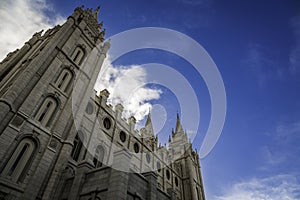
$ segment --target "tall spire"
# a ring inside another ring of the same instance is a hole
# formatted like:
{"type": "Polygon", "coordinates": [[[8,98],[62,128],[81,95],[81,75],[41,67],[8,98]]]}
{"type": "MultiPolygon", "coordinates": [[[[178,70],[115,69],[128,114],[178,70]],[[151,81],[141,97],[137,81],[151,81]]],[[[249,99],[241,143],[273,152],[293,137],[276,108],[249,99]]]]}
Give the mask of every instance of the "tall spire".
{"type": "Polygon", "coordinates": [[[145,125],[145,129],[146,129],[149,136],[154,136],[154,132],[151,118],[151,114],[150,109],[149,111],[145,125]]]}
{"type": "Polygon", "coordinates": [[[180,132],[184,132],[181,124],[179,115],[177,112],[177,118],[176,125],[175,134],[180,132]]]}

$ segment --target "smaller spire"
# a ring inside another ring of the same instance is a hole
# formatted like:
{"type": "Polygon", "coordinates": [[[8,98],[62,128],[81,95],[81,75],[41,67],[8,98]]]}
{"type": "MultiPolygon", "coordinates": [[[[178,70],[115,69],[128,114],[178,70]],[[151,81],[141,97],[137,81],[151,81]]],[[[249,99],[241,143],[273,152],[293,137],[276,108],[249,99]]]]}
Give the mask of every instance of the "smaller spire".
{"type": "Polygon", "coordinates": [[[147,120],[145,126],[152,125],[151,117],[151,113],[149,108],[149,114],[148,112],[147,120]]]}
{"type": "Polygon", "coordinates": [[[184,132],[181,124],[180,119],[178,112],[177,113],[177,118],[176,125],[175,134],[179,133],[180,132],[184,132]]]}
{"type": "Polygon", "coordinates": [[[98,15],[100,8],[100,6],[99,6],[94,10],[93,15],[96,20],[98,20],[98,15]]]}
{"type": "Polygon", "coordinates": [[[168,140],[170,144],[171,141],[171,136],[169,134],[169,139],[168,140]]]}
{"type": "MultiPolygon", "coordinates": [[[[99,37],[102,43],[104,41],[104,37],[105,35],[106,29],[104,29],[99,33],[99,37]]],[[[110,39],[109,42],[110,44],[110,39]]]]}
{"type": "Polygon", "coordinates": [[[37,32],[33,35],[36,36],[41,37],[42,34],[44,30],[43,29],[39,32],[37,32]]]}
{"type": "Polygon", "coordinates": [[[148,137],[153,136],[154,138],[154,133],[151,117],[151,113],[149,108],[149,111],[145,125],[145,129],[147,130],[148,136],[148,137]]]}

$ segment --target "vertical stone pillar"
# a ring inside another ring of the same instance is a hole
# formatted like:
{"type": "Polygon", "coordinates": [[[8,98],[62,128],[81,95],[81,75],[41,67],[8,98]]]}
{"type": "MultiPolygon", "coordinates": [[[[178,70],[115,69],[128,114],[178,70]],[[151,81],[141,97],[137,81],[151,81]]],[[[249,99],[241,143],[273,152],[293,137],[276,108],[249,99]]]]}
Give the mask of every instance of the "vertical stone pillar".
{"type": "Polygon", "coordinates": [[[116,118],[119,119],[123,118],[122,117],[122,113],[124,109],[123,105],[121,104],[117,104],[115,107],[116,114],[116,118]]]}
{"type": "Polygon", "coordinates": [[[86,173],[87,172],[91,169],[93,168],[93,164],[88,161],[84,160],[85,161],[80,162],[78,166],[74,180],[72,186],[71,191],[70,191],[68,199],[70,199],[74,200],[79,199],[79,196],[80,190],[84,182],[86,173]]]}
{"type": "Polygon", "coordinates": [[[147,196],[147,200],[156,200],[157,198],[157,176],[158,176],[156,172],[152,171],[148,172],[143,174],[146,178],[148,181],[148,187],[147,196]]]}
{"type": "Polygon", "coordinates": [[[108,187],[107,200],[126,200],[127,198],[127,188],[129,176],[128,171],[129,171],[131,156],[132,156],[128,150],[123,149],[114,152],[114,156],[111,173],[110,178],[108,185],[110,185],[108,187]]]}
{"type": "Polygon", "coordinates": [[[130,126],[130,131],[134,131],[135,130],[136,120],[134,116],[131,116],[128,120],[128,122],[130,126]]]}
{"type": "Polygon", "coordinates": [[[197,194],[195,181],[194,183],[194,177],[196,177],[194,169],[193,162],[191,159],[191,157],[190,155],[187,159],[188,174],[189,178],[190,185],[191,195],[192,199],[198,199],[197,194]]]}

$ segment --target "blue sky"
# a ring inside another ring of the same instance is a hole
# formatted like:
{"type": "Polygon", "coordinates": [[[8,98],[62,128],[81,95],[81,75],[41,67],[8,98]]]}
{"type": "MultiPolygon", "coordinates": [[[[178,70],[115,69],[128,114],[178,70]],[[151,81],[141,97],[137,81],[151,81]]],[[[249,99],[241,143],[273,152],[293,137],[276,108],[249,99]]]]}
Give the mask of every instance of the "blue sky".
{"type": "MultiPolygon", "coordinates": [[[[227,99],[227,111],[225,124],[220,138],[212,151],[201,162],[206,195],[207,199],[218,200],[238,199],[243,200],[275,200],[279,199],[290,200],[300,199],[300,83],[300,1],[264,1],[178,0],[154,0],[150,1],[138,0],[112,0],[108,1],[90,0],[49,1],[41,0],[18,0],[11,2],[5,0],[0,3],[0,19],[8,19],[0,21],[0,35],[2,39],[0,53],[2,59],[7,52],[17,48],[28,39],[32,33],[61,22],[78,6],[83,5],[94,8],[101,4],[99,19],[104,22],[107,38],[120,32],[139,27],[160,27],[172,29],[185,34],[195,40],[204,47],[216,64],[224,82],[227,99]]],[[[211,110],[211,104],[208,90],[201,76],[183,59],[171,53],[158,50],[147,49],[129,53],[116,60],[113,64],[116,68],[114,72],[118,74],[130,74],[130,78],[148,76],[147,71],[140,70],[134,71],[141,65],[148,63],[160,63],[171,67],[185,77],[189,81],[198,98],[201,116],[200,126],[193,144],[195,148],[199,149],[210,120],[211,110]]],[[[169,88],[154,84],[146,84],[151,100],[145,102],[154,105],[158,104],[163,105],[155,107],[166,111],[161,112],[166,123],[161,132],[167,134],[171,127],[175,125],[176,113],[181,104],[169,88]]],[[[145,83],[143,79],[139,82],[131,83],[139,85],[145,83]]],[[[186,123],[194,120],[186,117],[186,123]]]]}

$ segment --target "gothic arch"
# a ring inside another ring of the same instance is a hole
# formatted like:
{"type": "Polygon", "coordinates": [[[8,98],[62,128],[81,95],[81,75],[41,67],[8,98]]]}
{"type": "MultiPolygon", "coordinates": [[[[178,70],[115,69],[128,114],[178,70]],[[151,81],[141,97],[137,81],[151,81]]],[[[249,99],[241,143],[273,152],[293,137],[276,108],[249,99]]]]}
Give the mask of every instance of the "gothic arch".
{"type": "Polygon", "coordinates": [[[59,89],[64,92],[68,92],[74,80],[75,74],[74,70],[69,66],[64,66],[60,71],[59,69],[59,74],[55,82],[55,86],[59,89]]]}
{"type": "Polygon", "coordinates": [[[57,97],[56,97],[52,95],[47,95],[43,100],[39,107],[38,111],[36,112],[35,119],[43,125],[43,126],[48,127],[49,127],[54,120],[56,114],[60,105],[60,102],[57,97]]]}
{"type": "Polygon", "coordinates": [[[29,169],[40,147],[40,143],[38,139],[30,134],[26,134],[19,137],[17,137],[15,142],[13,143],[12,147],[9,151],[9,156],[6,161],[2,168],[1,173],[2,174],[11,180],[15,182],[22,182],[24,179],[26,173],[29,169]]]}
{"type": "Polygon", "coordinates": [[[46,127],[50,127],[53,122],[58,111],[61,105],[61,101],[59,99],[57,94],[52,94],[50,93],[41,98],[39,105],[40,105],[37,110],[34,116],[34,118],[44,126],[46,127]]]}
{"type": "Polygon", "coordinates": [[[79,65],[81,64],[86,56],[86,49],[85,45],[79,44],[75,47],[75,48],[71,56],[72,61],[76,64],[79,65]]]}
{"type": "Polygon", "coordinates": [[[96,147],[94,156],[93,161],[93,162],[96,168],[101,167],[102,167],[106,151],[102,144],[100,144],[96,147]]]}

